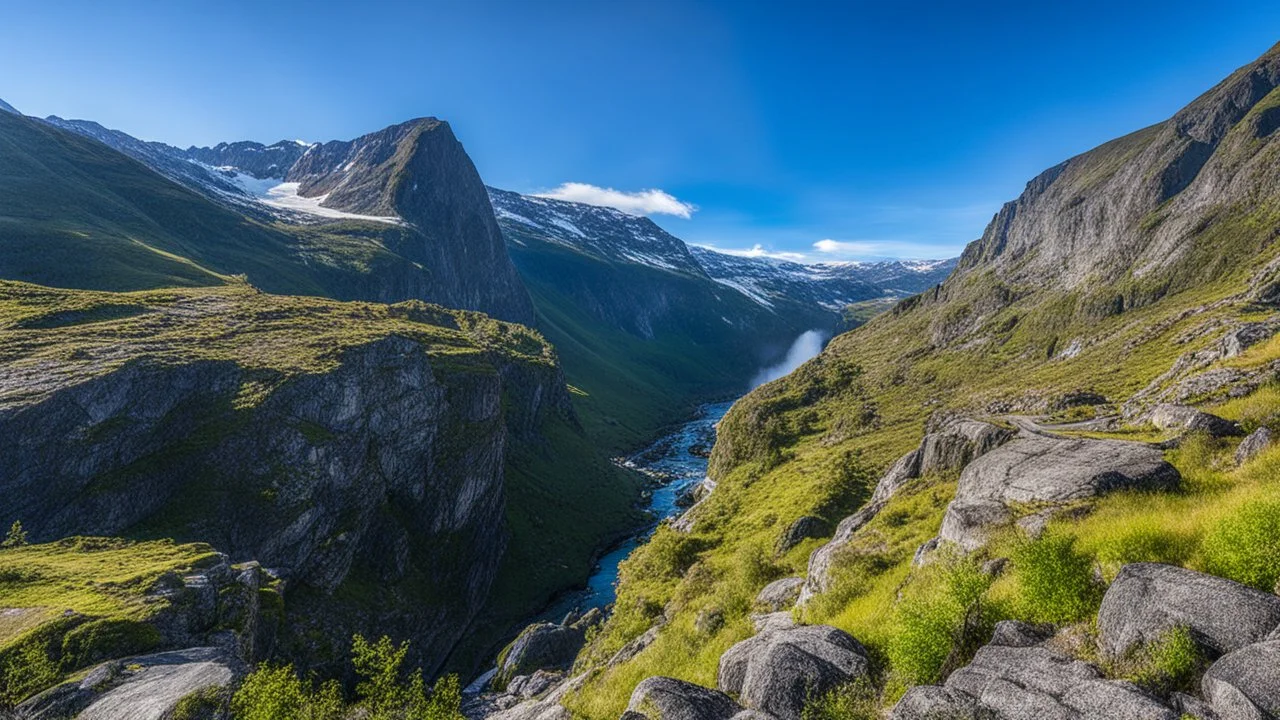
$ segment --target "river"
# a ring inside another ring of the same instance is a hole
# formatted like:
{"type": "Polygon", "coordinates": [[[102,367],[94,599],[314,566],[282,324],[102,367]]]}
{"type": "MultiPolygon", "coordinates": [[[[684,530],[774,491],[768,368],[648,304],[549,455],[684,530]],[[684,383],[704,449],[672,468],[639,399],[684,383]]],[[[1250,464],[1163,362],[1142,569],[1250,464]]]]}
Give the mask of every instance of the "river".
{"type": "Polygon", "coordinates": [[[708,455],[715,441],[715,426],[730,408],[733,402],[701,405],[695,418],[624,461],[625,465],[654,478],[656,484],[651,488],[646,507],[653,516],[653,522],[602,556],[588,579],[586,588],[565,594],[536,619],[558,623],[569,612],[576,609],[582,613],[596,606],[603,609],[614,601],[619,564],[639,545],[646,541],[662,520],[678,515],[684,510],[676,502],[683,492],[707,478],[708,455]]]}

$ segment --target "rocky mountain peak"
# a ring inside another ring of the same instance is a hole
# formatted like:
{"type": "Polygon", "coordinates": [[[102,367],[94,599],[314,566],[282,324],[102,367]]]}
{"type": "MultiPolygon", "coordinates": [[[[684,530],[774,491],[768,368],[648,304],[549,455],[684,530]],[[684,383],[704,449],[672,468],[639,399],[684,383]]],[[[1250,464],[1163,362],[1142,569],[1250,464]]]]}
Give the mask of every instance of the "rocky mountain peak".
{"type": "Polygon", "coordinates": [[[1237,71],[1166,121],[1107,143],[1049,169],[1028,183],[1022,195],[1002,208],[980,238],[964,250],[957,278],[990,270],[1001,281],[1014,286],[1058,287],[1069,291],[1093,288],[1126,278],[1161,286],[1171,277],[1182,283],[1211,269],[1196,267],[1197,241],[1208,227],[1236,213],[1250,213],[1275,197],[1277,173],[1272,145],[1280,122],[1280,47],[1237,71]]]}

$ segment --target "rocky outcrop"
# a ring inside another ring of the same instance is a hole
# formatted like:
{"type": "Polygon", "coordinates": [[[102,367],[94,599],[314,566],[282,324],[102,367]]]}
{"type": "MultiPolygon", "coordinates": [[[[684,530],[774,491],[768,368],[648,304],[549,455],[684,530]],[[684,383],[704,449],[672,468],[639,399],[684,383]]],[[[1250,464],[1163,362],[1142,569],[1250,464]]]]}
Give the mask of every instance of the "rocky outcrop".
{"type": "Polygon", "coordinates": [[[168,720],[184,698],[205,693],[228,695],[231,687],[248,669],[235,656],[215,647],[197,647],[111,661],[94,668],[83,679],[54,687],[22,703],[17,709],[17,716],[29,720],[55,720],[72,716],[82,720],[168,720]]]}
{"type": "Polygon", "coordinates": [[[1190,406],[1171,404],[1161,404],[1154,407],[1147,417],[1148,421],[1160,430],[1176,430],[1187,433],[1203,432],[1215,437],[1228,437],[1242,434],[1238,426],[1232,422],[1190,406]]]}
{"type": "Polygon", "coordinates": [[[803,516],[792,522],[779,537],[775,547],[775,553],[779,555],[784,554],[807,539],[821,537],[830,531],[830,525],[820,518],[813,516],[803,516]]]}
{"type": "Polygon", "coordinates": [[[842,547],[848,544],[858,530],[873,519],[893,495],[909,481],[929,474],[960,470],[973,460],[1010,441],[1015,435],[1015,431],[989,423],[965,418],[955,418],[944,422],[936,429],[926,434],[919,447],[899,458],[880,478],[871,497],[859,511],[841,521],[831,540],[810,555],[806,582],[799,601],[804,604],[811,596],[826,591],[833,560],[842,547]]]}
{"type": "Polygon", "coordinates": [[[755,600],[756,605],[766,609],[770,612],[777,612],[793,605],[798,598],[805,581],[802,577],[790,577],[771,582],[760,591],[755,600]]]}
{"type": "Polygon", "coordinates": [[[284,356],[306,352],[266,323],[289,312],[255,296],[211,294],[173,301],[154,321],[167,328],[190,327],[191,338],[199,338],[209,317],[218,317],[224,339],[234,335],[239,302],[262,303],[257,333],[246,333],[246,347],[218,346],[226,359],[198,357],[201,350],[171,343],[159,350],[129,339],[98,341],[69,367],[45,365],[36,372],[20,361],[0,366],[0,494],[12,499],[0,513],[6,523],[21,519],[35,541],[79,534],[117,535],[139,527],[163,528],[165,535],[208,541],[234,558],[253,558],[279,571],[300,592],[291,594],[288,650],[302,657],[343,657],[353,632],[411,639],[416,661],[432,672],[485,602],[503,552],[504,472],[507,440],[566,407],[567,396],[555,364],[475,345],[457,330],[435,328],[463,353],[433,358],[430,341],[393,334],[334,350],[330,361],[293,374],[253,366],[252,345],[261,344],[284,356]],[[407,585],[425,581],[450,591],[440,596],[406,594],[407,585]],[[508,392],[508,376],[521,382],[508,392]]]}
{"type": "Polygon", "coordinates": [[[1273,433],[1268,427],[1260,427],[1245,438],[1238,447],[1234,455],[1234,459],[1237,465],[1244,464],[1267,448],[1273,441],[1273,433]]]}
{"type": "Polygon", "coordinates": [[[939,537],[970,551],[984,544],[988,530],[1013,518],[1011,503],[1059,504],[1092,497],[1120,489],[1170,489],[1181,480],[1177,470],[1167,463],[1158,449],[1140,443],[1065,439],[1041,436],[1023,435],[970,463],[961,474],[955,498],[948,508],[939,537]]]}
{"type": "Polygon", "coordinates": [[[515,678],[528,675],[540,670],[561,670],[569,667],[583,645],[588,630],[604,619],[598,608],[580,618],[568,618],[560,624],[542,622],[528,625],[501,654],[496,680],[499,685],[507,684],[515,678]]]}
{"type": "Polygon", "coordinates": [[[1157,641],[1170,630],[1180,627],[1188,628],[1196,642],[1214,656],[1232,652],[1252,643],[1260,642],[1280,626],[1280,597],[1244,586],[1229,580],[1173,566],[1149,563],[1137,563],[1124,566],[1105,594],[1098,616],[1099,644],[1106,657],[1118,660],[1142,645],[1157,641]]]}
{"type": "Polygon", "coordinates": [[[1222,719],[1269,720],[1280,717],[1280,639],[1246,646],[1231,652],[1216,661],[1203,676],[1200,686],[1204,697],[1222,719]]]}
{"type": "Polygon", "coordinates": [[[799,720],[807,701],[813,697],[819,697],[836,686],[867,675],[870,665],[865,649],[852,637],[840,630],[827,626],[802,626],[760,633],[733,646],[721,656],[717,677],[718,689],[736,698],[748,708],[769,714],[782,720],[799,720]]]}
{"type": "Polygon", "coordinates": [[[732,699],[723,693],[680,680],[664,677],[650,677],[639,683],[631,695],[625,718],[633,714],[651,720],[728,720],[742,710],[732,699]]]}
{"type": "Polygon", "coordinates": [[[1024,647],[988,645],[979,650],[970,664],[952,673],[943,686],[921,686],[910,689],[890,714],[893,720],[1012,720],[1026,718],[1061,720],[1112,720],[1119,718],[1138,720],[1179,720],[1181,713],[1128,682],[1107,680],[1097,667],[1072,658],[1043,645],[1024,647]]]}

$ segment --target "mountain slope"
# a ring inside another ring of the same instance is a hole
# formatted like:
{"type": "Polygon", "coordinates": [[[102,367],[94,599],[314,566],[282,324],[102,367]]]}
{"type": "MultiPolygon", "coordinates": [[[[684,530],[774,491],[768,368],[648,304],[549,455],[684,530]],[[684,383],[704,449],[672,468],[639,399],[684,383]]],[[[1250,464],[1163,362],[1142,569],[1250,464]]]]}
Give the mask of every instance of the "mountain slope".
{"type": "MultiPolygon", "coordinates": [[[[805,622],[833,624],[857,637],[881,663],[872,700],[890,706],[909,685],[935,683],[968,659],[987,636],[969,637],[971,604],[954,609],[948,583],[982,578],[978,564],[989,559],[1012,567],[978,585],[985,623],[1008,617],[1043,622],[1048,598],[1034,595],[1035,560],[1019,553],[1021,529],[1003,528],[973,560],[921,568],[912,563],[918,547],[939,535],[945,509],[956,493],[956,471],[943,469],[907,482],[871,522],[851,514],[871,497],[877,478],[951,418],[968,416],[1008,425],[1010,413],[1054,413],[1063,418],[1107,417],[1093,428],[1063,430],[1069,438],[1168,440],[1152,423],[1157,402],[1197,402],[1249,430],[1280,426],[1277,385],[1280,368],[1280,186],[1278,182],[1280,55],[1279,45],[1162,123],[1102,146],[1044,172],[999,213],[945,282],[832,341],[821,355],[787,377],[758,388],[735,405],[722,423],[711,461],[716,488],[688,519],[690,534],[664,531],[627,561],[615,614],[579,665],[602,668],[566,704],[588,718],[618,714],[639,679],[666,674],[713,688],[721,652],[754,632],[748,613],[756,593],[769,579],[806,575],[817,538],[774,551],[794,521],[809,515],[825,523],[827,536],[843,518],[846,549],[831,560],[830,586],[800,611],[805,622]],[[657,624],[657,638],[641,656],[606,668],[611,652],[657,624]],[[708,632],[695,620],[719,611],[724,629],[708,632]]],[[[1088,620],[1097,603],[1095,572],[1108,581],[1122,564],[1142,560],[1213,569],[1203,538],[1251,502],[1280,502],[1274,482],[1263,480],[1276,466],[1274,447],[1255,465],[1232,470],[1236,440],[1199,437],[1163,454],[1184,477],[1177,493],[1118,494],[1078,503],[1059,515],[1034,503],[1017,509],[1024,528],[1048,527],[1066,543],[1035,545],[1043,563],[1075,563],[1085,571],[1081,584],[1065,585],[1065,565],[1044,565],[1069,620],[1088,620]]]]}
{"type": "Polygon", "coordinates": [[[841,321],[838,313],[802,298],[779,297],[768,305],[710,279],[687,246],[649,220],[606,208],[522,195],[490,188],[490,194],[513,260],[533,295],[538,314],[538,326],[558,348],[569,382],[579,391],[573,398],[590,433],[612,451],[630,450],[653,436],[663,427],[687,416],[696,402],[742,393],[760,368],[778,361],[798,335],[812,329],[830,334],[841,321]]]}
{"type": "MultiPolygon", "coordinates": [[[[10,192],[36,213],[55,218],[61,211],[59,196],[69,193],[109,194],[113,188],[98,188],[104,163],[118,165],[145,194],[165,201],[143,207],[140,193],[123,229],[83,250],[85,263],[96,252],[139,254],[121,246],[130,232],[146,243],[156,234],[155,246],[203,264],[217,274],[248,274],[250,281],[266,290],[388,302],[417,298],[526,323],[533,319],[530,301],[509,260],[477,172],[446,122],[430,119],[411,121],[352,140],[304,146],[288,141],[269,146],[243,143],[185,150],[139,140],[91,122],[52,117],[42,122],[17,117],[0,129],[10,135],[9,152],[29,155],[27,165],[10,174],[10,192]],[[172,188],[92,146],[60,139],[52,127],[91,138],[119,151],[183,187],[172,188]],[[25,184],[40,162],[85,163],[92,156],[100,161],[66,177],[52,172],[47,186],[38,188],[25,184]],[[32,124],[45,126],[44,138],[32,124]]],[[[78,280],[85,268],[69,267],[57,278],[6,276],[74,287],[128,289],[157,286],[163,279],[104,285],[92,278],[78,280]]],[[[121,219],[98,202],[80,208],[88,235],[121,219]]],[[[26,221],[26,231],[38,233],[23,245],[40,244],[40,232],[58,232],[26,221]]]]}

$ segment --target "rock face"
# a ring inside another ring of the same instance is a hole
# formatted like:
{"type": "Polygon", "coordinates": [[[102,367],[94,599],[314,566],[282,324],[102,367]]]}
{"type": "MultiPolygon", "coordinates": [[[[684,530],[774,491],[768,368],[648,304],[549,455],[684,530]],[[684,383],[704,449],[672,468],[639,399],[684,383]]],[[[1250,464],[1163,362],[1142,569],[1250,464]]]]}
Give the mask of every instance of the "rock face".
{"type": "Polygon", "coordinates": [[[1179,472],[1166,462],[1158,449],[1139,443],[1111,441],[1074,440],[1024,435],[979,458],[967,466],[961,475],[955,499],[948,508],[939,537],[970,550],[983,545],[988,529],[1012,518],[1008,503],[1061,503],[1097,496],[1117,489],[1169,489],[1180,481],[1179,472]]]}
{"type": "Polygon", "coordinates": [[[798,597],[805,582],[804,578],[792,577],[774,581],[765,586],[758,595],[755,601],[756,605],[765,608],[770,612],[780,611],[794,604],[798,597]]]}
{"type": "Polygon", "coordinates": [[[628,715],[632,713],[650,720],[728,720],[742,709],[725,694],[684,681],[663,677],[650,677],[638,684],[632,694],[627,709],[628,715]]]}
{"type": "MultiPolygon", "coordinates": [[[[138,359],[97,375],[58,372],[48,366],[33,379],[20,363],[0,366],[0,479],[6,523],[21,518],[35,541],[79,534],[116,535],[134,528],[165,523],[165,534],[207,541],[235,557],[251,557],[281,571],[298,588],[289,605],[301,656],[317,656],[316,638],[328,638],[332,657],[343,657],[353,631],[411,639],[415,659],[431,672],[461,636],[486,599],[503,552],[504,452],[509,436],[533,432],[541,419],[568,407],[558,368],[495,353],[440,364],[421,341],[392,336],[342,350],[331,369],[275,379],[252,404],[237,406],[240,390],[272,377],[231,360],[162,361],[126,344],[96,349],[106,358],[117,351],[138,359]],[[357,611],[330,594],[357,575],[378,606],[357,611]],[[402,586],[418,577],[451,591],[443,598],[409,603],[402,586]]],[[[227,313],[227,306],[176,303],[172,323],[202,313],[227,313]]],[[[280,340],[265,331],[256,342],[280,340]]]]}
{"type": "Polygon", "coordinates": [[[830,526],[820,518],[812,516],[803,516],[792,522],[784,531],[776,543],[775,552],[780,555],[786,553],[806,539],[820,537],[830,530],[830,526]]]}
{"type": "Polygon", "coordinates": [[[1178,430],[1186,432],[1204,432],[1214,437],[1228,437],[1242,434],[1238,426],[1231,422],[1222,418],[1185,405],[1161,404],[1154,407],[1149,415],[1149,421],[1161,430],[1178,430]]]}
{"type": "Polygon", "coordinates": [[[1105,594],[1098,616],[1099,644],[1107,657],[1119,659],[1140,645],[1158,640],[1166,632],[1178,626],[1187,627],[1199,644],[1216,655],[1232,652],[1252,643],[1260,642],[1280,626],[1280,597],[1256,590],[1225,579],[1172,566],[1150,563],[1137,563],[1124,566],[1105,594]]]}
{"type": "Polygon", "coordinates": [[[592,612],[581,618],[567,618],[563,624],[537,623],[527,626],[504,652],[496,678],[500,684],[519,676],[528,675],[536,671],[567,669],[572,663],[584,643],[587,631],[603,619],[602,614],[594,608],[592,612]]]}
{"type": "Polygon", "coordinates": [[[748,708],[767,713],[783,720],[799,720],[808,698],[821,695],[838,685],[866,675],[870,667],[865,648],[847,633],[828,626],[803,626],[758,634],[733,646],[721,656],[717,678],[718,689],[738,698],[748,708]]]}
{"type": "Polygon", "coordinates": [[[1224,656],[1214,663],[1202,678],[1201,688],[1205,698],[1221,718],[1264,720],[1280,717],[1280,641],[1274,640],[1243,647],[1224,656]]]}
{"type": "Polygon", "coordinates": [[[892,720],[1011,720],[1029,718],[1051,720],[1179,720],[1181,714],[1128,682],[1106,680],[1098,668],[1039,645],[1020,647],[986,645],[978,651],[971,664],[952,673],[943,686],[921,686],[910,689],[891,713],[892,720]]]}
{"type": "Polygon", "coordinates": [[[1266,449],[1273,440],[1273,433],[1268,427],[1260,427],[1244,439],[1236,451],[1234,458],[1237,464],[1243,464],[1266,449]]]}
{"type": "Polygon", "coordinates": [[[895,493],[910,480],[934,473],[960,470],[973,460],[1009,442],[1015,435],[1014,431],[988,423],[965,418],[958,418],[942,424],[939,428],[926,434],[919,447],[898,459],[879,480],[871,498],[857,513],[842,520],[831,540],[810,555],[806,583],[801,593],[800,602],[804,604],[811,596],[826,591],[834,555],[852,539],[855,532],[872,519],[895,493]]]}
{"type": "Polygon", "coordinates": [[[35,720],[49,720],[73,716],[81,720],[164,720],[170,717],[181,699],[206,690],[228,690],[247,670],[242,663],[221,649],[210,647],[199,647],[125,659],[106,663],[89,672],[83,680],[58,686],[27,700],[18,707],[18,716],[35,720]]]}

